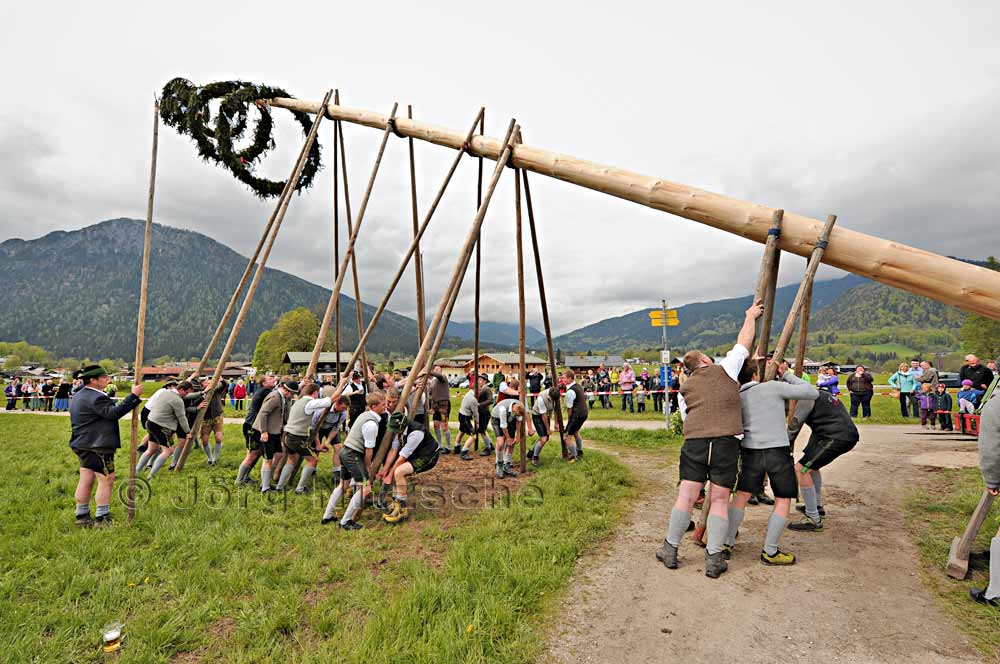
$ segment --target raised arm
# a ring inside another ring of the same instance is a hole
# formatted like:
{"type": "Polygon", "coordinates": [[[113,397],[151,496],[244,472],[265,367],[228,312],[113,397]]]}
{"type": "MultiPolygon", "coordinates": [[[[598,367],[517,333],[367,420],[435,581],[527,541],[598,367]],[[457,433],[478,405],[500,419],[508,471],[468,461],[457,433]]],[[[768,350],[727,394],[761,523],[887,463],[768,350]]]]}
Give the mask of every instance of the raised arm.
{"type": "Polygon", "coordinates": [[[738,335],[736,343],[742,346],[747,350],[751,350],[754,344],[756,329],[756,322],[763,314],[764,309],[762,300],[758,300],[746,310],[743,325],[738,335]]]}

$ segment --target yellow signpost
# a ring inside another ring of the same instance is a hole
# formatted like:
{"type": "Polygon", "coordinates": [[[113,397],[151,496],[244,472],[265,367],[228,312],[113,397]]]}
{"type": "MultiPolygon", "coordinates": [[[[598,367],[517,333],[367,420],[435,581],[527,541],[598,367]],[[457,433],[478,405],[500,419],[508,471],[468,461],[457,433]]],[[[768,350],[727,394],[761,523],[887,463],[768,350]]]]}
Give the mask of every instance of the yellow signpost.
{"type": "Polygon", "coordinates": [[[651,326],[656,327],[660,327],[679,326],[679,319],[673,318],[674,319],[667,318],[669,319],[651,319],[651,326]]]}
{"type": "Polygon", "coordinates": [[[649,316],[651,320],[651,326],[658,327],[679,326],[679,321],[677,309],[662,309],[660,310],[654,310],[649,312],[649,316]]]}

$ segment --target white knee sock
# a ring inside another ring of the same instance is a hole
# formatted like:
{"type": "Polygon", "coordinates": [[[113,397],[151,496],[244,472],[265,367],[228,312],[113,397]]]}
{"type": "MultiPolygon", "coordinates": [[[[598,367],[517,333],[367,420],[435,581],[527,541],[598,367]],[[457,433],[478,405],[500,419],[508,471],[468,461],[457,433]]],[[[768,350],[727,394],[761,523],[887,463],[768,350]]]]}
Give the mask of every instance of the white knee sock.
{"type": "Polygon", "coordinates": [[[360,489],[355,492],[341,521],[341,525],[345,525],[347,522],[352,521],[354,517],[361,508],[363,501],[363,490],[360,489]]]}
{"type": "Polygon", "coordinates": [[[990,582],[985,592],[986,599],[995,599],[1000,598],[1000,536],[996,536],[991,539],[990,556],[990,582]]]}
{"type": "Polygon", "coordinates": [[[344,494],[343,487],[339,484],[333,491],[326,507],[326,509],[323,515],[323,519],[332,519],[334,515],[336,508],[344,494]]]}

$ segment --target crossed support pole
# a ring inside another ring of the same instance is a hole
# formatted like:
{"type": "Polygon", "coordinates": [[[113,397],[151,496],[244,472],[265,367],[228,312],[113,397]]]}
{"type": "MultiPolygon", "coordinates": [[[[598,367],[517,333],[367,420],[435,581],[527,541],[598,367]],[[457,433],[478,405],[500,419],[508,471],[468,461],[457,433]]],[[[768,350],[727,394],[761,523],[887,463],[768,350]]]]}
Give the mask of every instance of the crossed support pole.
{"type": "MultiPolygon", "coordinates": [[[[968,572],[970,555],[973,543],[988,515],[994,501],[995,497],[985,489],[962,536],[954,538],[950,548],[949,555],[946,567],[946,572],[949,577],[961,580],[965,578],[968,572]]],[[[1000,561],[991,561],[992,564],[1000,564],[1000,561]]]]}
{"type": "MultiPolygon", "coordinates": [[[[303,171],[310,149],[316,138],[324,114],[317,114],[290,176],[272,214],[272,221],[260,254],[260,259],[238,314],[205,394],[206,399],[211,400],[220,381],[222,372],[238,336],[264,272],[265,266],[285,215],[289,202],[303,171]]],[[[184,439],[175,471],[182,472],[190,450],[190,443],[204,420],[206,409],[200,409],[191,430],[191,434],[184,439]]],[[[326,93],[324,103],[328,102],[332,94],[332,90],[326,93]]]]}

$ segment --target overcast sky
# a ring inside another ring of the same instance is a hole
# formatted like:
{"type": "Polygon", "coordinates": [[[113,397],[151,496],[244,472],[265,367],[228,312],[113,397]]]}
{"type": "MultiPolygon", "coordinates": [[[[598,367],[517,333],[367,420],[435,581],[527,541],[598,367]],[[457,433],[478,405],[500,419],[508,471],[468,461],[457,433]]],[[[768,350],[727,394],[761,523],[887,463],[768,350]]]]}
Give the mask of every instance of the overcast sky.
{"type": "MultiPolygon", "coordinates": [[[[995,132],[1000,111],[1000,12],[996,3],[954,2],[589,3],[245,3],[9,3],[0,8],[0,75],[5,91],[0,117],[0,238],[32,238],[121,216],[145,218],[152,98],[175,75],[200,83],[237,78],[284,87],[297,97],[318,101],[328,87],[340,88],[343,104],[387,113],[394,101],[414,106],[415,117],[464,130],[480,105],[487,107],[487,134],[501,136],[511,116],[518,118],[528,144],[820,218],[835,212],[844,226],[944,254],[978,258],[1000,253],[1000,139],[995,132]]],[[[747,294],[759,267],[761,245],[676,217],[535,175],[532,184],[555,333],[668,300],[676,304],[747,294]]],[[[261,202],[225,171],[200,162],[189,139],[161,126],[155,221],[204,233],[246,254],[252,251],[274,202],[261,202]]],[[[378,303],[412,234],[405,140],[391,140],[358,242],[362,299],[378,303]]],[[[322,285],[332,285],[331,167],[307,193],[294,198],[269,264],[322,285]]],[[[484,228],[484,318],[516,322],[512,175],[498,189],[484,228]]],[[[429,309],[435,306],[475,210],[474,161],[464,159],[424,242],[429,309]]],[[[353,207],[364,192],[380,133],[345,124],[353,207]]],[[[420,210],[426,209],[454,153],[447,149],[417,143],[420,210]]],[[[261,168],[265,175],[284,180],[300,140],[287,114],[277,109],[279,147],[261,168]]],[[[415,299],[411,277],[401,284],[390,308],[413,316],[415,299]]],[[[784,261],[781,283],[797,282],[804,261],[784,261]]],[[[471,319],[471,274],[454,317],[471,319]]],[[[529,278],[529,323],[540,325],[533,278],[529,278]]],[[[330,147],[333,125],[324,126],[320,139],[330,147]]]]}

